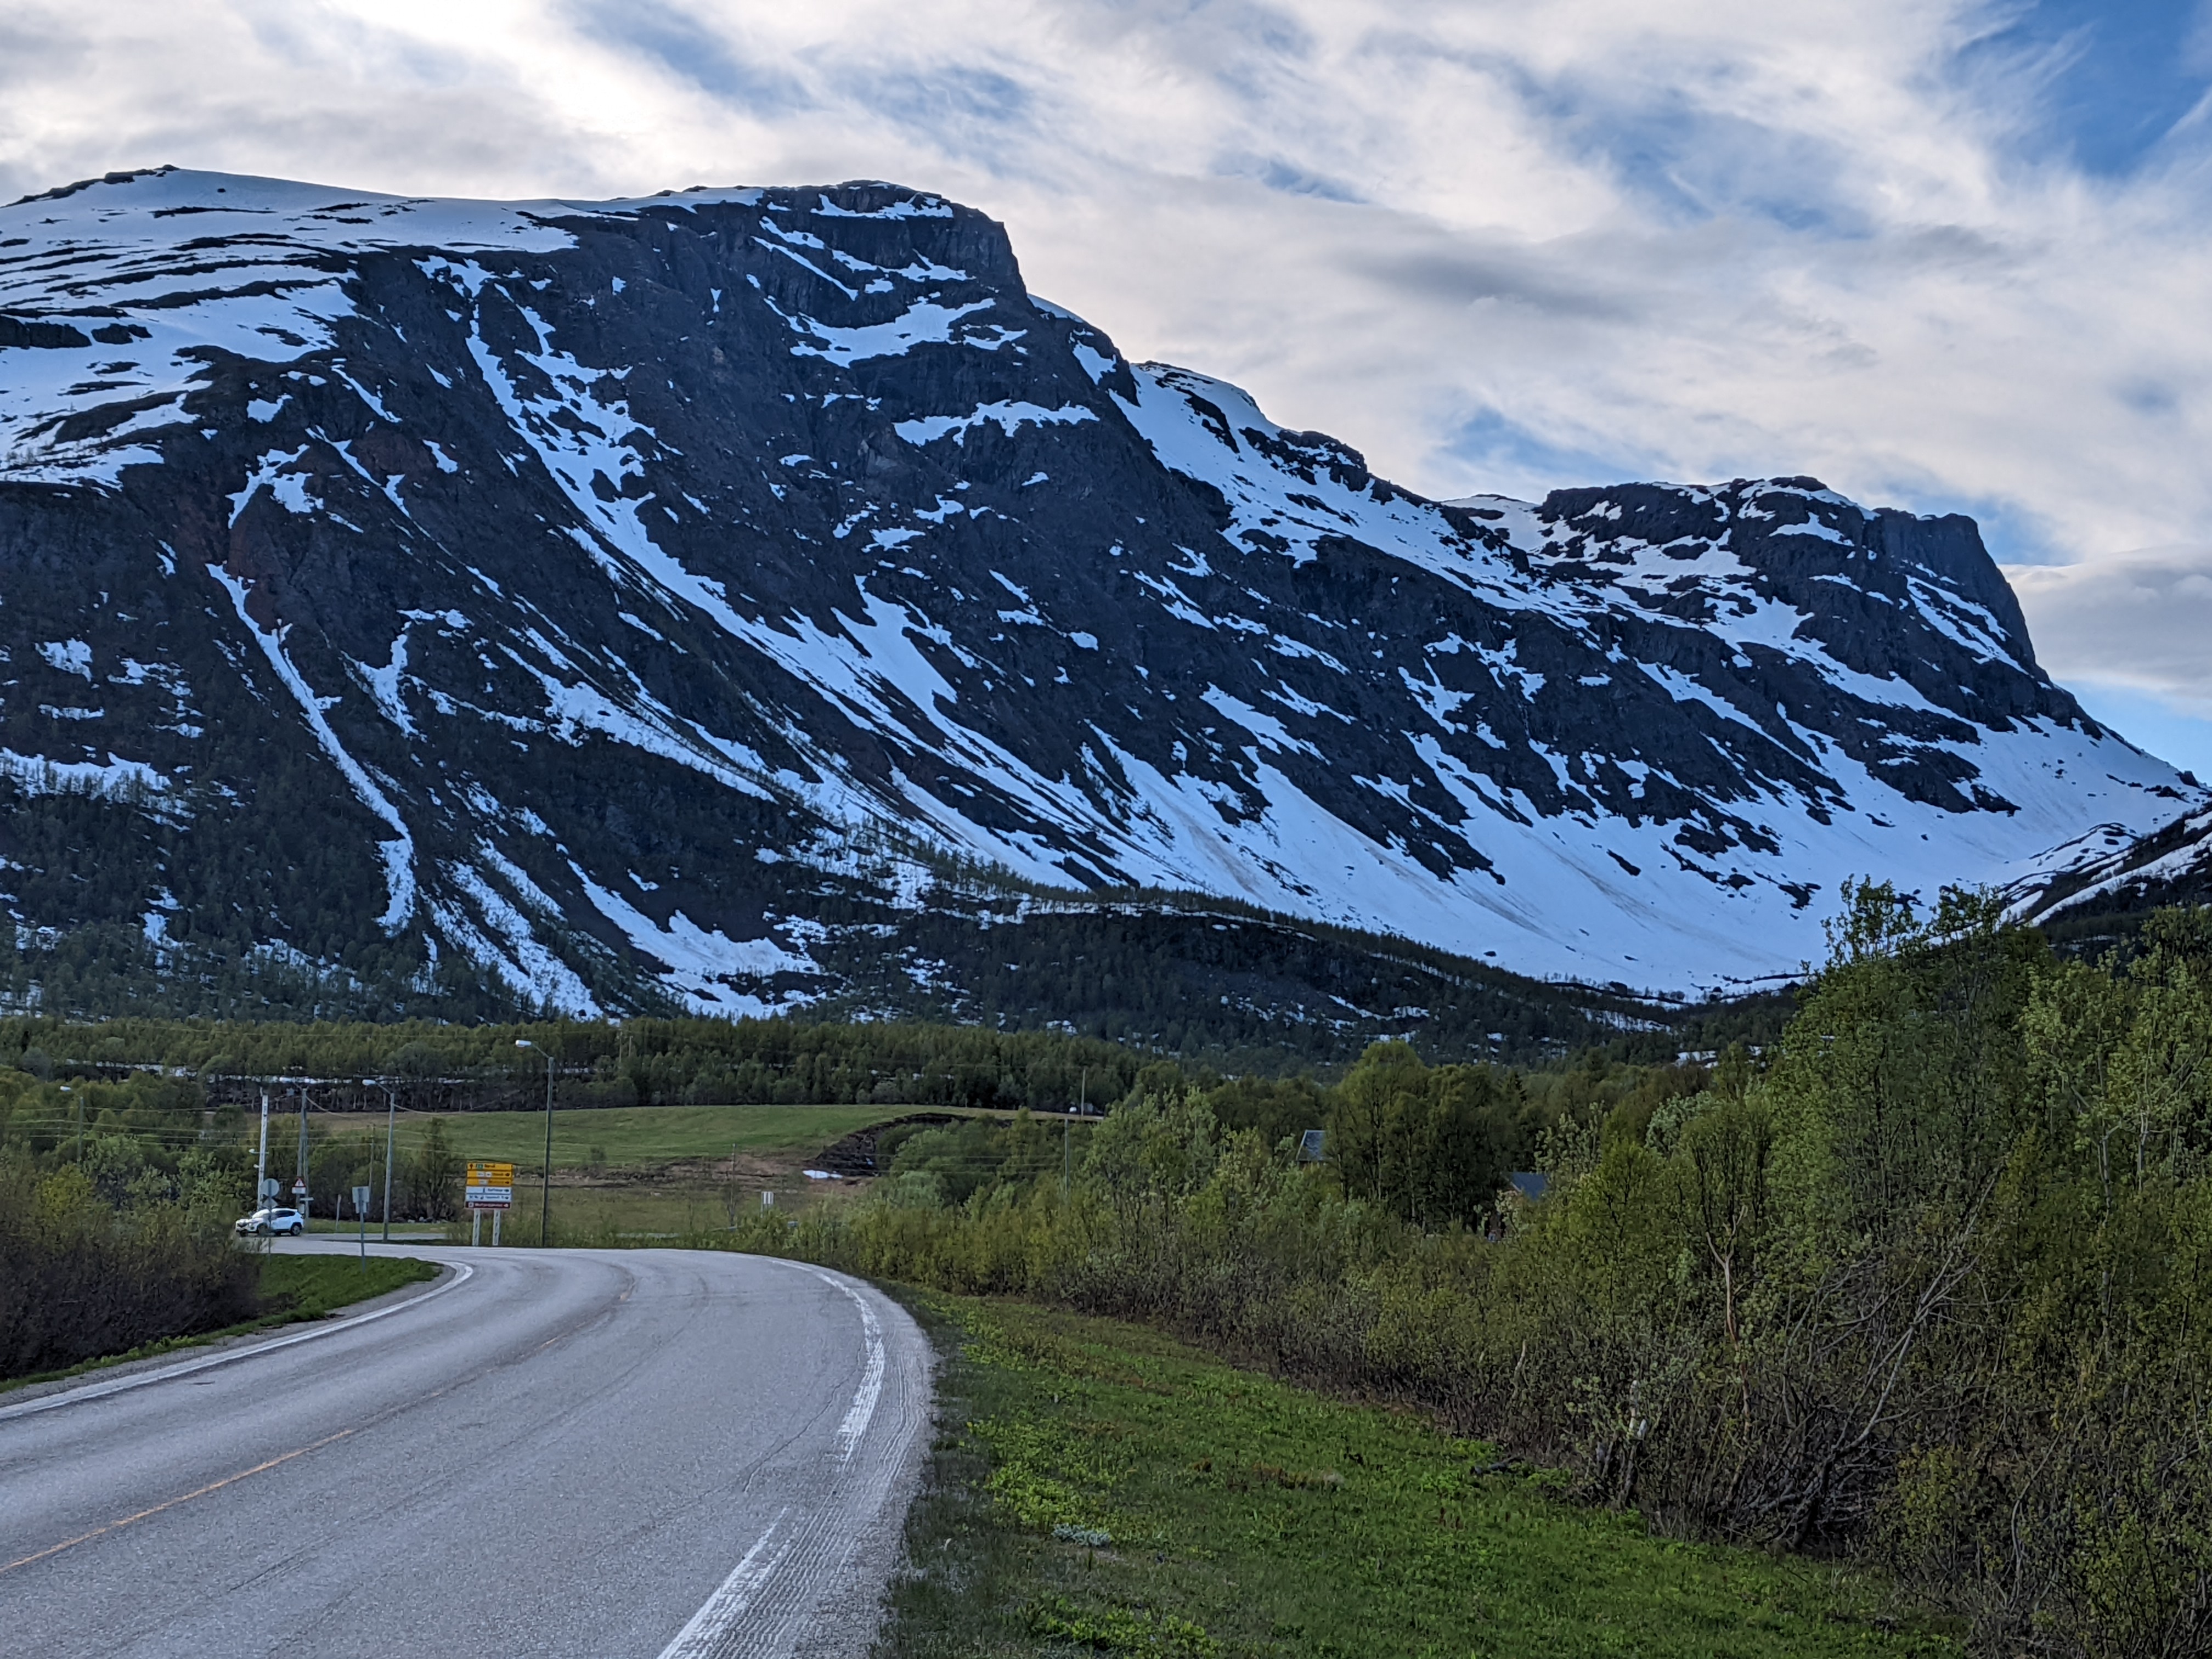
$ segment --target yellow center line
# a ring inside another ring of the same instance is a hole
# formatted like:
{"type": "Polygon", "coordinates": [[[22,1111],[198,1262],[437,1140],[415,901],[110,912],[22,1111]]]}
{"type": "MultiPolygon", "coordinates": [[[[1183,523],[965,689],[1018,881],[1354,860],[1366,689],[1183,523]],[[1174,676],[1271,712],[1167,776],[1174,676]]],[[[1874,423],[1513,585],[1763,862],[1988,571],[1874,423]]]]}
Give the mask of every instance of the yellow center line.
{"type": "Polygon", "coordinates": [[[36,1553],[0,1565],[0,1575],[41,1561],[78,1545],[119,1529],[228,1486],[252,1475],[262,1473],[356,1433],[357,1429],[349,1428],[147,1509],[64,1540],[36,1553]]]}

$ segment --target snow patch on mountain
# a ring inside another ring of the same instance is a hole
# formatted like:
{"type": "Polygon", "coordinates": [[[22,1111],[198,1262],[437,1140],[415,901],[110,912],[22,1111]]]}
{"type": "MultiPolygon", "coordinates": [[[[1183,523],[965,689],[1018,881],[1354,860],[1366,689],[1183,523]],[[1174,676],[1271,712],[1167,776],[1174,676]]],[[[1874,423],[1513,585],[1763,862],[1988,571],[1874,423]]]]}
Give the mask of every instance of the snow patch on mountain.
{"type": "Polygon", "coordinates": [[[903,870],[990,867],[1041,891],[1210,890],[1297,916],[1392,932],[1523,971],[1677,990],[1795,972],[1844,879],[2008,881],[2082,866],[2201,804],[2203,792],[2092,721],[2040,673],[2014,605],[1968,522],[1862,507],[1802,477],[1429,501],[1376,477],[1348,444],[1276,424],[1238,387],[1169,365],[1129,363],[1097,329],[1026,294],[999,228],[936,197],[884,185],[695,191],[615,203],[446,203],[159,171],[0,208],[0,510],[112,550],[148,586],[110,599],[108,575],[37,617],[0,611],[11,663],[45,687],[0,704],[0,765],[27,791],[251,793],[181,745],[212,726],[325,769],[348,823],[364,808],[384,885],[377,932],[463,954],[527,998],[585,1012],[631,970],[684,1006],[759,1013],[833,994],[818,916],[920,902],[903,870]],[[196,637],[156,625],[196,562],[226,592],[196,637]]]}

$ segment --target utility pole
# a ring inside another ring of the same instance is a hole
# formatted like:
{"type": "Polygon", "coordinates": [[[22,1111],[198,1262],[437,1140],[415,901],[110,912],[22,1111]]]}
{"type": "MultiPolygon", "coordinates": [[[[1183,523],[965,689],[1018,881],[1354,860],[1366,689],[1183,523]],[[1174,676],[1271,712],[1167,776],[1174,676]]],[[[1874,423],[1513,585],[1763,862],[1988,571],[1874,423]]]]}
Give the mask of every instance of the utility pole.
{"type": "Polygon", "coordinates": [[[383,1194],[382,1243],[390,1243],[389,1234],[392,1176],[396,1127],[396,1095],[389,1082],[380,1085],[386,1093],[388,1105],[386,1158],[384,1173],[383,1194]]]}
{"type": "MultiPolygon", "coordinates": [[[[299,1128],[295,1185],[305,1188],[308,1175],[308,1133],[307,1113],[307,1097],[306,1087],[302,1085],[298,1089],[299,1103],[299,1128]]],[[[301,1194],[302,1213],[312,1217],[312,1196],[310,1193],[301,1194]]]]}
{"type": "Polygon", "coordinates": [[[550,1224],[550,1188],[552,1147],[554,1086],[553,1058],[550,1051],[530,1041],[517,1039],[516,1047],[535,1049],[545,1059],[547,1068],[544,1155],[541,1202],[541,1249],[548,1243],[550,1224]]]}
{"type": "Polygon", "coordinates": [[[262,1207],[266,1204],[266,1168],[270,1109],[269,1091],[264,1087],[260,1091],[260,1122],[255,1201],[256,1209],[262,1207]]]}
{"type": "Polygon", "coordinates": [[[73,1115],[76,1120],[76,1161],[80,1167],[82,1160],[82,1101],[70,1085],[59,1085],[61,1092],[70,1094],[72,1097],[73,1115]]]}
{"type": "MultiPolygon", "coordinates": [[[[1072,1178],[1072,1127],[1073,1115],[1064,1118],[1063,1202],[1069,1197],[1072,1178]]],[[[1079,1085],[1079,1110],[1087,1115],[1087,1066],[1081,1073],[1079,1085]]]]}

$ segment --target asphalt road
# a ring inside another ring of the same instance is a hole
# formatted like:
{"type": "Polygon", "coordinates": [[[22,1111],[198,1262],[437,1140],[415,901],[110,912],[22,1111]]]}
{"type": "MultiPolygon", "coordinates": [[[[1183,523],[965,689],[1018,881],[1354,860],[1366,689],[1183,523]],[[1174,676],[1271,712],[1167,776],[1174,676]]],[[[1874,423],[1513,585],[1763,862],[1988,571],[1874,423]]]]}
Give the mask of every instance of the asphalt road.
{"type": "MultiPolygon", "coordinates": [[[[62,1656],[574,1656],[574,1659],[845,1655],[865,1652],[922,1449],[930,1410],[927,1342],[902,1310],[866,1285],[796,1263],[708,1252],[476,1250],[394,1245],[389,1249],[459,1267],[420,1297],[212,1357],[200,1356],[0,1407],[0,1654],[62,1656]]],[[[344,1248],[307,1240],[285,1249],[344,1248]]]]}

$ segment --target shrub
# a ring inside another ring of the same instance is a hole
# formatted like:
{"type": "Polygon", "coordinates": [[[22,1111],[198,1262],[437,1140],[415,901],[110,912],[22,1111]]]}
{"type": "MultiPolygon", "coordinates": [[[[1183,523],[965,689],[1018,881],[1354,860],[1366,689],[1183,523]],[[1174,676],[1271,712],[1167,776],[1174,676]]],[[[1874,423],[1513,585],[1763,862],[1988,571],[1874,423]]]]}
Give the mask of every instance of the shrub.
{"type": "Polygon", "coordinates": [[[220,1328],[255,1316],[260,1258],[236,1249],[228,1236],[228,1218],[172,1199],[145,1197],[120,1209],[101,1197],[90,1171],[68,1164],[40,1176],[21,1158],[0,1159],[0,1378],[60,1369],[162,1338],[220,1328]]]}

